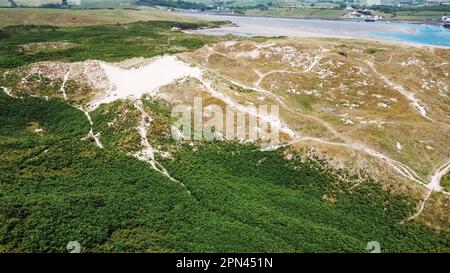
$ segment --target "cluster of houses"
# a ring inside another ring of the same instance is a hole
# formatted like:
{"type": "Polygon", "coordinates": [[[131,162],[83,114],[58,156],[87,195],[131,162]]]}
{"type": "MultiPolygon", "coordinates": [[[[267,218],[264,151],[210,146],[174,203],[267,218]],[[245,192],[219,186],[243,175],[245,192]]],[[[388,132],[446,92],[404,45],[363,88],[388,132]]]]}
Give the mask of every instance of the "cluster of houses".
{"type": "Polygon", "coordinates": [[[366,8],[362,9],[356,9],[350,6],[347,6],[346,11],[346,15],[345,13],[344,18],[357,19],[363,19],[368,22],[372,22],[377,21],[383,19],[383,17],[382,16],[374,15],[374,11],[371,10],[366,8]]]}

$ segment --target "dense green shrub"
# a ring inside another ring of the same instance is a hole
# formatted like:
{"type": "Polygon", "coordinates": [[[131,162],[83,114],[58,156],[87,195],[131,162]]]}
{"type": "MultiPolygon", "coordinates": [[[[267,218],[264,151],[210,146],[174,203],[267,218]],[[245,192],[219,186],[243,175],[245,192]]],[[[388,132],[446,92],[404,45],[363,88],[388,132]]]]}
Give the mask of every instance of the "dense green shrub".
{"type": "Polygon", "coordinates": [[[9,26],[0,30],[0,68],[12,68],[38,61],[54,60],[63,61],[81,61],[89,59],[95,59],[109,61],[118,61],[133,57],[151,57],[159,55],[197,49],[207,43],[214,41],[214,37],[194,35],[170,31],[172,27],[178,27],[182,29],[195,28],[207,25],[199,23],[167,22],[163,21],[152,21],[148,22],[139,22],[130,24],[74,27],[35,26],[31,25],[9,26]],[[68,42],[74,44],[74,47],[50,52],[46,51],[29,53],[22,51],[20,46],[38,42],[68,42]]]}

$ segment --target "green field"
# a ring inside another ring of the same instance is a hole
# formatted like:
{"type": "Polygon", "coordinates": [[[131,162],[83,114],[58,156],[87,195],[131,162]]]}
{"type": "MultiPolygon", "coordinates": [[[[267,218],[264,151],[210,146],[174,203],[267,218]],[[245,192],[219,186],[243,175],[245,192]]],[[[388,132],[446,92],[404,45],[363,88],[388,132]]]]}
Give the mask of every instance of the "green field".
{"type": "Polygon", "coordinates": [[[338,18],[344,15],[345,11],[341,9],[326,9],[306,7],[296,7],[298,8],[291,7],[283,8],[270,8],[267,10],[253,9],[246,12],[247,15],[266,16],[278,16],[301,17],[317,17],[334,18],[338,18]]]}
{"type": "MultiPolygon", "coordinates": [[[[117,7],[124,7],[132,5],[136,1],[132,0],[81,0],[81,5],[76,7],[90,8],[117,7]]],[[[20,6],[21,5],[35,7],[45,4],[57,4],[63,2],[60,0],[14,0],[15,3],[20,6]]],[[[0,6],[9,6],[9,1],[5,0],[0,0],[0,6]]]]}
{"type": "Polygon", "coordinates": [[[0,27],[15,25],[42,25],[65,26],[83,26],[96,25],[115,24],[119,23],[123,24],[141,21],[172,21],[195,22],[199,22],[199,20],[191,17],[185,17],[172,13],[165,12],[152,8],[144,8],[140,10],[109,9],[97,10],[60,9],[25,8],[0,8],[0,27]]]}
{"type": "Polygon", "coordinates": [[[448,15],[448,12],[438,11],[397,11],[399,12],[385,14],[384,16],[387,18],[409,20],[425,20],[430,19],[438,21],[445,15],[448,15]]]}

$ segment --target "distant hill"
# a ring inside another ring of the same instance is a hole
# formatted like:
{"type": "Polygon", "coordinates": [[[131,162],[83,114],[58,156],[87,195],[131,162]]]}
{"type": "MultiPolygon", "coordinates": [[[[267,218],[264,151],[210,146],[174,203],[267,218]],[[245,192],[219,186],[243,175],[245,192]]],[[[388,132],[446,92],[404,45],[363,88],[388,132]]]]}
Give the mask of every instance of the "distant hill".
{"type": "MultiPolygon", "coordinates": [[[[67,4],[77,6],[91,8],[102,8],[111,7],[126,6],[131,5],[136,1],[132,0],[67,0],[67,4]]],[[[32,7],[38,7],[44,5],[58,4],[62,4],[64,2],[61,0],[0,0],[0,6],[5,6],[12,7],[14,2],[17,6],[32,7]]]]}

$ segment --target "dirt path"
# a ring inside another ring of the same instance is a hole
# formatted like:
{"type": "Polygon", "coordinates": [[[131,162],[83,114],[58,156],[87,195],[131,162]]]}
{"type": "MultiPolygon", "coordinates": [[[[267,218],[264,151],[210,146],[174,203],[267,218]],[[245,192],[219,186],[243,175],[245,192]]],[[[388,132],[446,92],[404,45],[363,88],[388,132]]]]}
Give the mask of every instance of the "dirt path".
{"type": "Polygon", "coordinates": [[[141,119],[139,124],[137,130],[141,138],[141,144],[143,147],[143,149],[135,154],[133,155],[139,159],[148,162],[153,169],[159,172],[171,180],[179,184],[186,189],[189,195],[190,193],[185,184],[176,179],[171,176],[163,165],[158,162],[155,158],[155,150],[150,144],[147,137],[148,128],[153,120],[144,109],[141,99],[137,99],[134,103],[135,108],[138,109],[141,114],[141,119]]]}
{"type": "Polygon", "coordinates": [[[426,186],[431,190],[438,191],[442,191],[442,188],[440,184],[442,177],[450,171],[450,159],[449,161],[444,164],[445,165],[440,166],[432,176],[430,181],[428,185],[426,186]]]}
{"type": "Polygon", "coordinates": [[[407,221],[413,220],[414,219],[420,215],[425,207],[427,201],[431,195],[433,191],[434,190],[429,190],[425,198],[421,203],[417,212],[408,218],[407,221]]]}
{"type": "Polygon", "coordinates": [[[91,118],[89,112],[83,109],[82,107],[78,106],[73,106],[83,112],[87,118],[90,124],[90,130],[87,137],[89,138],[93,138],[95,142],[98,147],[103,149],[104,148],[100,140],[100,133],[94,134],[93,131],[93,123],[91,118]]]}
{"type": "Polygon", "coordinates": [[[395,83],[390,80],[384,75],[379,72],[375,67],[375,66],[372,62],[368,61],[367,64],[378,77],[382,80],[389,86],[404,96],[419,113],[421,115],[426,119],[430,121],[434,121],[428,115],[425,106],[421,105],[418,99],[417,100],[414,94],[415,93],[408,92],[402,85],[395,83]]]}
{"type": "Polygon", "coordinates": [[[61,84],[60,91],[62,92],[64,100],[67,100],[67,96],[65,90],[65,86],[69,76],[70,72],[70,67],[69,69],[65,75],[63,81],[62,86],[61,84]]]}

